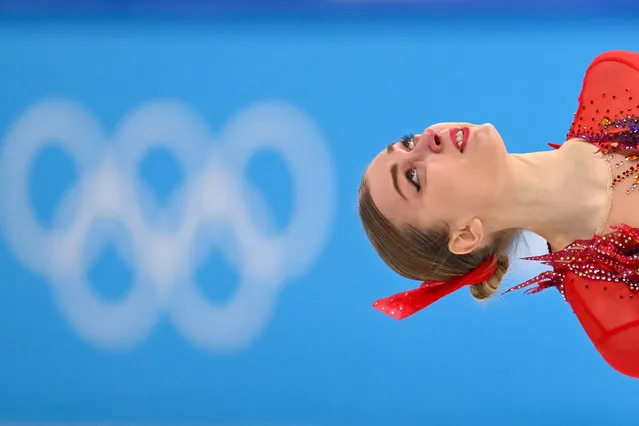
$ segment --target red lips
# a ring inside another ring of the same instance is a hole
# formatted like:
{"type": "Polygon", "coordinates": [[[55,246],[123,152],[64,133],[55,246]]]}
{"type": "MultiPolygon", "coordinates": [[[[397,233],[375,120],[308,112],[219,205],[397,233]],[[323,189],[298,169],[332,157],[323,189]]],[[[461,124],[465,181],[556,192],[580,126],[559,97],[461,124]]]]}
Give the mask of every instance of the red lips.
{"type": "Polygon", "coordinates": [[[452,144],[453,144],[456,149],[463,153],[465,149],[468,142],[469,136],[469,127],[464,127],[462,128],[454,128],[450,129],[448,133],[452,144]],[[463,134],[462,138],[461,145],[457,143],[457,133],[461,130],[463,134]]]}

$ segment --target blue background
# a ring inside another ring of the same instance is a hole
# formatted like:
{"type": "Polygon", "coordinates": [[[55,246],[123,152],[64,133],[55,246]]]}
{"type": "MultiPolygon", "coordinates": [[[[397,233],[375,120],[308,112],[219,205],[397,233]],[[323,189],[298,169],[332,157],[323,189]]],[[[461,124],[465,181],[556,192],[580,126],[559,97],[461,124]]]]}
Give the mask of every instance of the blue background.
{"type": "MultiPolygon", "coordinates": [[[[336,212],[327,243],[312,268],[284,288],[265,327],[246,348],[228,353],[202,350],[179,335],[167,322],[161,322],[143,342],[126,350],[110,350],[91,344],[74,331],[57,308],[48,281],[21,264],[4,240],[0,240],[0,421],[90,421],[281,425],[626,425],[635,423],[639,383],[615,372],[599,357],[568,307],[554,290],[528,297],[513,294],[480,306],[463,290],[408,320],[397,323],[371,309],[371,301],[413,285],[395,276],[379,261],[361,229],[356,210],[356,191],[363,172],[373,155],[398,136],[440,121],[494,122],[512,152],[546,149],[546,141],[561,142],[570,125],[585,68],[596,55],[608,49],[639,49],[639,28],[620,11],[616,18],[548,19],[455,18],[408,14],[391,18],[290,19],[246,18],[172,21],[168,19],[5,20],[0,27],[0,139],[29,106],[49,96],[64,96],[85,104],[109,131],[127,111],[152,98],[178,98],[197,110],[213,130],[221,128],[231,114],[261,99],[279,99],[296,106],[316,122],[327,141],[337,176],[336,212]]],[[[31,191],[34,208],[45,224],[53,214],[58,197],[77,176],[67,155],[51,149],[42,155],[33,171],[31,191]]],[[[280,224],[285,223],[291,201],[288,175],[276,158],[263,157],[248,176],[260,187],[280,224]]],[[[131,271],[112,251],[106,250],[90,274],[95,286],[109,298],[125,290],[131,271]]],[[[140,175],[163,197],[188,174],[161,152],[141,165],[140,175]]],[[[211,259],[198,277],[213,300],[232,294],[236,272],[221,257],[211,259]]],[[[515,285],[531,274],[516,267],[505,285],[515,285]]]]}

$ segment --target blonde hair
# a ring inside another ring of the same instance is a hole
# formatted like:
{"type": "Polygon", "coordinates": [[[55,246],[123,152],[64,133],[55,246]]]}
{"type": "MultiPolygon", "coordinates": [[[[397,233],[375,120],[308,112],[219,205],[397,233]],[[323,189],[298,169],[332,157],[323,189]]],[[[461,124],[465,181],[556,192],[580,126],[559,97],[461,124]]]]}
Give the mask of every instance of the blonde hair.
{"type": "Polygon", "coordinates": [[[399,229],[391,224],[382,214],[376,206],[371,196],[368,184],[365,177],[361,183],[359,191],[359,214],[366,233],[368,237],[381,259],[394,271],[405,278],[422,281],[445,281],[462,275],[476,268],[491,254],[497,254],[497,268],[494,274],[485,282],[470,286],[471,295],[478,300],[486,300],[497,290],[509,267],[509,259],[508,254],[518,234],[516,230],[502,232],[494,236],[492,244],[477,249],[467,254],[457,255],[448,250],[449,234],[446,225],[428,230],[419,230],[409,225],[402,225],[399,229]]]}

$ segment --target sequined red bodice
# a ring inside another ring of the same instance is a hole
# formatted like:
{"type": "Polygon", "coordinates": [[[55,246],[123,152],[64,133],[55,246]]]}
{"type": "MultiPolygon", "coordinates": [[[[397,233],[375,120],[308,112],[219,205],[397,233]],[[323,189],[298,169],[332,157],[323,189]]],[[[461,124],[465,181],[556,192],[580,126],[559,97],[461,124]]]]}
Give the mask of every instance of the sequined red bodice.
{"type": "MultiPolygon", "coordinates": [[[[639,378],[639,229],[620,224],[612,233],[585,241],[577,241],[561,251],[531,258],[551,266],[552,270],[542,274],[512,289],[515,290],[537,284],[527,292],[535,292],[551,287],[556,287],[566,299],[589,337],[603,358],[616,370],[631,377],[639,378]]],[[[582,138],[596,145],[603,153],[624,152],[631,161],[639,159],[639,54],[625,51],[609,51],[595,58],[586,72],[576,114],[567,138],[582,138]]],[[[630,176],[638,182],[639,178],[630,176]]]]}

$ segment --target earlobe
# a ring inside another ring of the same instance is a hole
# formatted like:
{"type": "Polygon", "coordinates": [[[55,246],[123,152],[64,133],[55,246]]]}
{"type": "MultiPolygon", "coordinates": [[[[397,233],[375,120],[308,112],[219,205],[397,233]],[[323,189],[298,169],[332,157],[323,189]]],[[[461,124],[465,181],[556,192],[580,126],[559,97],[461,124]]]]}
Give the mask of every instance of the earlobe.
{"type": "Polygon", "coordinates": [[[461,255],[470,253],[480,245],[484,238],[484,230],[483,225],[480,220],[475,218],[471,220],[471,222],[462,227],[451,232],[449,244],[449,251],[454,254],[461,255]]]}

